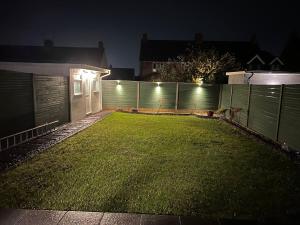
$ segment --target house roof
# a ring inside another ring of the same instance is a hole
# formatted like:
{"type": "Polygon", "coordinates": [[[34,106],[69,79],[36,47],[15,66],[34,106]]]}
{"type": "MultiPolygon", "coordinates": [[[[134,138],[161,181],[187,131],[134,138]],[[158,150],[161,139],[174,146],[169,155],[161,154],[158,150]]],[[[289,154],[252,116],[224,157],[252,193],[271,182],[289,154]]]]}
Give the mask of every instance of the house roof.
{"type": "Polygon", "coordinates": [[[222,54],[228,52],[234,55],[241,63],[245,63],[249,60],[250,56],[254,54],[257,50],[257,46],[251,42],[231,41],[203,41],[200,43],[194,40],[183,41],[175,40],[142,40],[141,42],[140,57],[140,61],[166,61],[169,59],[176,59],[176,57],[185,54],[187,50],[193,47],[198,46],[202,49],[215,49],[222,54]]]}
{"type": "Polygon", "coordinates": [[[285,65],[284,64],[280,58],[279,57],[275,57],[269,64],[271,65],[275,63],[276,62],[277,62],[281,65],[285,65]]]}
{"type": "Polygon", "coordinates": [[[80,69],[91,70],[95,71],[100,72],[100,76],[106,76],[110,74],[110,70],[105,68],[101,68],[93,66],[83,64],[79,64],[57,63],[41,63],[21,62],[0,62],[0,70],[12,71],[19,72],[28,73],[32,73],[42,75],[52,75],[56,76],[58,75],[69,76],[70,74],[70,69],[80,69]]]}
{"type": "Polygon", "coordinates": [[[20,46],[4,45],[0,45],[0,61],[5,62],[21,62],[44,63],[63,63],[80,64],[84,64],[93,66],[98,67],[107,67],[107,65],[104,48],[100,46],[99,48],[92,48],[70,47],[42,46],[20,46]]]}
{"type": "Polygon", "coordinates": [[[259,60],[262,64],[269,64],[274,58],[274,56],[269,52],[261,50],[257,51],[254,55],[251,55],[251,57],[247,63],[248,64],[252,63],[255,59],[259,60]]]}

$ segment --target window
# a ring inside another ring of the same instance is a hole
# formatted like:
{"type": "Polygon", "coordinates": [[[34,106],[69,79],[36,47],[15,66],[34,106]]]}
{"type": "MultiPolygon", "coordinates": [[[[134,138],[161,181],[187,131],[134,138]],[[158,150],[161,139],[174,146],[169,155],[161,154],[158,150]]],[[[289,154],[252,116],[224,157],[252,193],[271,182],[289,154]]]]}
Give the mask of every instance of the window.
{"type": "Polygon", "coordinates": [[[80,80],[74,80],[74,95],[82,95],[82,81],[80,80]]]}
{"type": "Polygon", "coordinates": [[[99,77],[97,76],[95,76],[92,81],[92,91],[95,92],[99,92],[99,77]]]}
{"type": "Polygon", "coordinates": [[[74,95],[82,95],[82,76],[80,75],[74,75],[74,95]]]}
{"type": "Polygon", "coordinates": [[[163,66],[163,63],[155,62],[153,62],[152,65],[152,71],[155,72],[159,72],[159,70],[161,70],[163,66]]]}
{"type": "Polygon", "coordinates": [[[153,72],[157,72],[156,65],[157,64],[153,62],[152,65],[152,70],[153,72]]]}

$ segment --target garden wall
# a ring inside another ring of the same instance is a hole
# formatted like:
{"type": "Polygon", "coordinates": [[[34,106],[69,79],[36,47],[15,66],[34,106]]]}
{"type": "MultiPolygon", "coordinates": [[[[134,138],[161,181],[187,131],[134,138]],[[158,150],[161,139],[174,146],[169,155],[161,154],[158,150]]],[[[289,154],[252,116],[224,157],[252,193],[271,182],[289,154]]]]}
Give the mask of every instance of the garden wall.
{"type": "Polygon", "coordinates": [[[227,110],[226,117],[232,119],[232,121],[272,140],[281,143],[286,143],[290,148],[300,150],[300,85],[222,85],[221,89],[220,104],[221,109],[231,109],[231,115],[228,110],[227,110]]]}
{"type": "Polygon", "coordinates": [[[159,83],[155,82],[129,81],[116,81],[102,80],[102,105],[103,109],[117,109],[130,110],[134,108],[140,111],[175,111],[190,112],[212,110],[218,109],[220,89],[219,85],[200,85],[188,83],[164,82],[159,83]]]}

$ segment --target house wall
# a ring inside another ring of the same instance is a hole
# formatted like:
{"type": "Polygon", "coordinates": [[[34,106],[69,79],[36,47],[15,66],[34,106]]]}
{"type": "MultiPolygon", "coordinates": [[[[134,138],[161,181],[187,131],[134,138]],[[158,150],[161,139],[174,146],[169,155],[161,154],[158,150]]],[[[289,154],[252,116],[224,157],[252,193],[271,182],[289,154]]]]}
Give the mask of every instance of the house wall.
{"type": "Polygon", "coordinates": [[[153,73],[152,68],[152,62],[150,61],[142,61],[140,64],[140,75],[142,80],[143,78],[143,77],[149,74],[153,73]]]}

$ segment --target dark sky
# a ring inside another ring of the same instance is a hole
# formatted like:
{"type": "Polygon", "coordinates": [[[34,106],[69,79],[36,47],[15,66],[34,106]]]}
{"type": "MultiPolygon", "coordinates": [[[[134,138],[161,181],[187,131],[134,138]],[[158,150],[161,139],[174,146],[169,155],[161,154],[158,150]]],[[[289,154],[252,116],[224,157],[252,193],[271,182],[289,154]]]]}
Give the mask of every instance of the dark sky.
{"type": "Polygon", "coordinates": [[[53,39],[56,46],[73,46],[96,47],[98,40],[103,40],[109,63],[116,67],[134,67],[138,70],[138,61],[140,38],[143,32],[147,32],[150,39],[193,39],[196,32],[201,32],[206,40],[249,40],[252,34],[256,34],[261,47],[274,53],[279,54],[288,38],[290,31],[300,31],[300,13],[296,1],[284,0],[278,1],[264,0],[258,1],[238,0],[226,1],[204,0],[192,1],[188,0],[146,1],[112,1],[70,1],[66,0],[60,1],[36,1],[30,0],[16,1],[12,0],[6,2],[1,0],[0,15],[0,44],[37,45],[41,45],[44,39],[53,39]]]}

